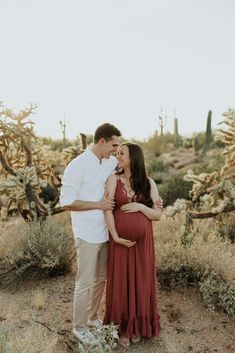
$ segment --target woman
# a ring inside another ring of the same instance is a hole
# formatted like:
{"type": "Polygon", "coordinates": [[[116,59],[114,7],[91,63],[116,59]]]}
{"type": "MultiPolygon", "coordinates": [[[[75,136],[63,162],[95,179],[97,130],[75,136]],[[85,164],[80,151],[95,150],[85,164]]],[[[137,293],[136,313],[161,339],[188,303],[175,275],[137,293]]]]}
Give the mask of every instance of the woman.
{"type": "Polygon", "coordinates": [[[142,148],[138,145],[133,143],[123,143],[118,150],[118,168],[123,171],[109,177],[106,186],[106,192],[110,199],[115,197],[116,207],[114,211],[105,211],[105,217],[110,233],[107,283],[106,300],[106,310],[104,324],[108,324],[112,322],[118,326],[121,346],[129,347],[130,340],[134,343],[138,342],[141,337],[157,336],[159,331],[159,317],[157,311],[156,275],[152,222],[160,219],[162,202],[158,208],[159,196],[155,182],[147,176],[142,148]],[[128,239],[131,242],[123,244],[124,239],[128,239]]]}

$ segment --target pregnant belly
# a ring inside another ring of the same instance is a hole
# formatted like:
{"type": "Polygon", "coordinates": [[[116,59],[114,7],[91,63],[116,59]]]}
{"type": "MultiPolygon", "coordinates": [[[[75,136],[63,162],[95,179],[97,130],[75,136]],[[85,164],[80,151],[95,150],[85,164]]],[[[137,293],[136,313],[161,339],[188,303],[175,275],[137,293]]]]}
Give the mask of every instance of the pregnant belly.
{"type": "Polygon", "coordinates": [[[151,229],[152,225],[151,221],[145,216],[140,212],[134,213],[125,213],[119,209],[117,209],[114,213],[116,228],[118,235],[122,238],[129,239],[127,240],[137,241],[142,240],[148,230],[151,229]]]}

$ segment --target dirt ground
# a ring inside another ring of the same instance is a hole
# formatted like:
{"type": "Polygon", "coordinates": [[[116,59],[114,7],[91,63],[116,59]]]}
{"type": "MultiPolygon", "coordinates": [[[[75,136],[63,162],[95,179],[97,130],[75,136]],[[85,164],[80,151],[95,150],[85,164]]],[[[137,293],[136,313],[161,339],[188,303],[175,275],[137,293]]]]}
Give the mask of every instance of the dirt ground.
{"type": "MultiPolygon", "coordinates": [[[[77,345],[76,339],[71,335],[71,326],[73,291],[75,273],[71,273],[66,276],[33,282],[29,282],[17,289],[5,289],[0,291],[0,353],[10,352],[15,353],[60,353],[75,352],[77,345]]],[[[130,345],[128,352],[159,353],[184,353],[188,352],[197,353],[235,353],[235,318],[230,318],[222,312],[211,312],[204,305],[198,293],[192,288],[186,288],[169,291],[158,290],[159,311],[161,322],[161,332],[159,337],[151,339],[143,339],[140,343],[130,345]]],[[[119,346],[113,351],[119,353],[125,350],[119,346]]],[[[102,317],[104,306],[104,302],[100,315],[102,317]]]]}

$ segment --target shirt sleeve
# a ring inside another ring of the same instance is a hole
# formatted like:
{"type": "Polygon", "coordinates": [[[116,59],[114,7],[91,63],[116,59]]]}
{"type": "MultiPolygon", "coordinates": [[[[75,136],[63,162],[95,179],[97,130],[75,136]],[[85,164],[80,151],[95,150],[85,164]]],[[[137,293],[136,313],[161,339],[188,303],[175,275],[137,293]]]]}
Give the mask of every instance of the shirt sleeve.
{"type": "Polygon", "coordinates": [[[82,170],[83,170],[82,166],[77,163],[73,163],[73,161],[66,167],[62,181],[62,185],[60,193],[60,203],[61,207],[67,206],[72,204],[75,201],[79,199],[79,191],[82,181],[82,170]]]}

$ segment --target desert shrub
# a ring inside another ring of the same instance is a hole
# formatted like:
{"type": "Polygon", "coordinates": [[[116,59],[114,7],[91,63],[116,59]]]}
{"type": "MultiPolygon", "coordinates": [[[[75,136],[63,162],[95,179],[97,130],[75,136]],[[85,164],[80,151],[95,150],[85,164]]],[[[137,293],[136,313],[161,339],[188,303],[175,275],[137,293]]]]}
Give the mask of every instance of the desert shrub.
{"type": "MultiPolygon", "coordinates": [[[[206,132],[202,132],[204,131],[196,133],[195,132],[192,136],[193,138],[197,137],[198,142],[200,150],[204,146],[206,138],[206,132]]],[[[217,148],[224,148],[225,146],[225,144],[221,141],[215,140],[214,137],[215,133],[216,132],[212,131],[212,141],[210,145],[210,149],[217,148]]]]}
{"type": "Polygon", "coordinates": [[[175,137],[173,134],[167,133],[163,135],[159,135],[155,134],[149,138],[147,142],[144,145],[145,148],[155,154],[155,156],[158,156],[165,152],[169,152],[175,149],[175,137]]]}
{"type": "Polygon", "coordinates": [[[159,269],[158,272],[158,280],[161,285],[162,288],[166,289],[170,289],[175,287],[176,286],[185,287],[192,286],[199,282],[200,277],[198,275],[193,268],[187,265],[183,265],[177,269],[170,268],[163,270],[159,269]]]}
{"type": "Polygon", "coordinates": [[[195,166],[193,169],[194,173],[198,175],[202,173],[211,173],[215,171],[220,171],[224,165],[225,159],[223,155],[218,155],[215,157],[211,157],[207,159],[207,158],[196,165],[195,166]]]}
{"type": "Polygon", "coordinates": [[[156,158],[152,158],[147,162],[146,167],[149,174],[156,172],[167,172],[169,168],[170,167],[163,162],[164,161],[159,160],[156,158]]]}
{"type": "Polygon", "coordinates": [[[35,221],[31,223],[21,224],[12,228],[0,240],[0,285],[4,287],[9,285],[18,283],[22,280],[28,278],[34,278],[59,275],[67,273],[70,269],[74,253],[72,249],[72,237],[68,231],[64,220],[54,221],[50,218],[43,222],[35,221]]]}
{"type": "Polygon", "coordinates": [[[193,183],[185,181],[181,175],[182,174],[174,174],[165,179],[163,184],[158,186],[159,192],[164,201],[164,206],[172,205],[176,200],[178,198],[186,199],[186,200],[190,199],[190,195],[189,192],[191,191],[193,183]]]}
{"type": "Polygon", "coordinates": [[[41,193],[39,195],[40,198],[42,198],[44,203],[46,204],[50,201],[54,201],[58,195],[58,189],[56,188],[52,185],[48,184],[46,187],[42,188],[41,189],[41,193]]]}
{"type": "Polygon", "coordinates": [[[162,218],[161,221],[156,223],[156,246],[157,268],[157,276],[159,284],[165,288],[172,289],[177,286],[183,287],[194,286],[200,291],[203,300],[208,307],[212,309],[221,309],[231,315],[235,313],[235,247],[230,241],[224,240],[217,235],[217,224],[212,219],[195,221],[194,227],[192,231],[190,244],[186,247],[182,244],[181,237],[181,232],[183,221],[183,215],[177,215],[174,220],[162,218]]]}
{"type": "Polygon", "coordinates": [[[149,159],[148,158],[146,165],[147,171],[149,176],[154,179],[157,184],[161,184],[163,181],[167,172],[168,172],[169,166],[162,161],[157,159],[158,158],[154,157],[149,159]]]}
{"type": "Polygon", "coordinates": [[[80,343],[78,349],[75,351],[78,353],[109,353],[113,352],[113,348],[115,348],[118,344],[118,326],[117,326],[113,324],[109,325],[104,325],[101,327],[94,328],[92,331],[96,341],[97,342],[93,344],[89,344],[89,342],[84,342],[84,344],[80,343]]]}
{"type": "Polygon", "coordinates": [[[198,288],[202,296],[203,301],[209,309],[214,310],[222,309],[226,313],[229,315],[235,315],[235,288],[231,285],[223,281],[218,275],[211,272],[208,275],[206,270],[201,268],[197,267],[193,267],[182,265],[178,270],[170,269],[162,271],[160,270],[158,274],[158,278],[159,282],[164,289],[171,288],[171,289],[177,286],[182,287],[194,286],[198,288]]]}
{"type": "Polygon", "coordinates": [[[209,308],[213,310],[222,308],[227,314],[231,315],[235,314],[235,289],[230,284],[226,283],[216,274],[212,272],[208,277],[202,278],[199,284],[199,288],[202,295],[204,301],[209,308]]]}
{"type": "Polygon", "coordinates": [[[235,243],[235,218],[233,217],[226,217],[223,223],[218,229],[218,235],[222,237],[224,240],[228,240],[232,242],[230,243],[235,243]]]}
{"type": "Polygon", "coordinates": [[[65,148],[73,145],[73,141],[66,139],[65,144],[63,140],[64,139],[53,139],[50,137],[42,137],[40,138],[43,144],[46,145],[50,146],[52,151],[56,151],[63,152],[61,151],[65,148]]]}

